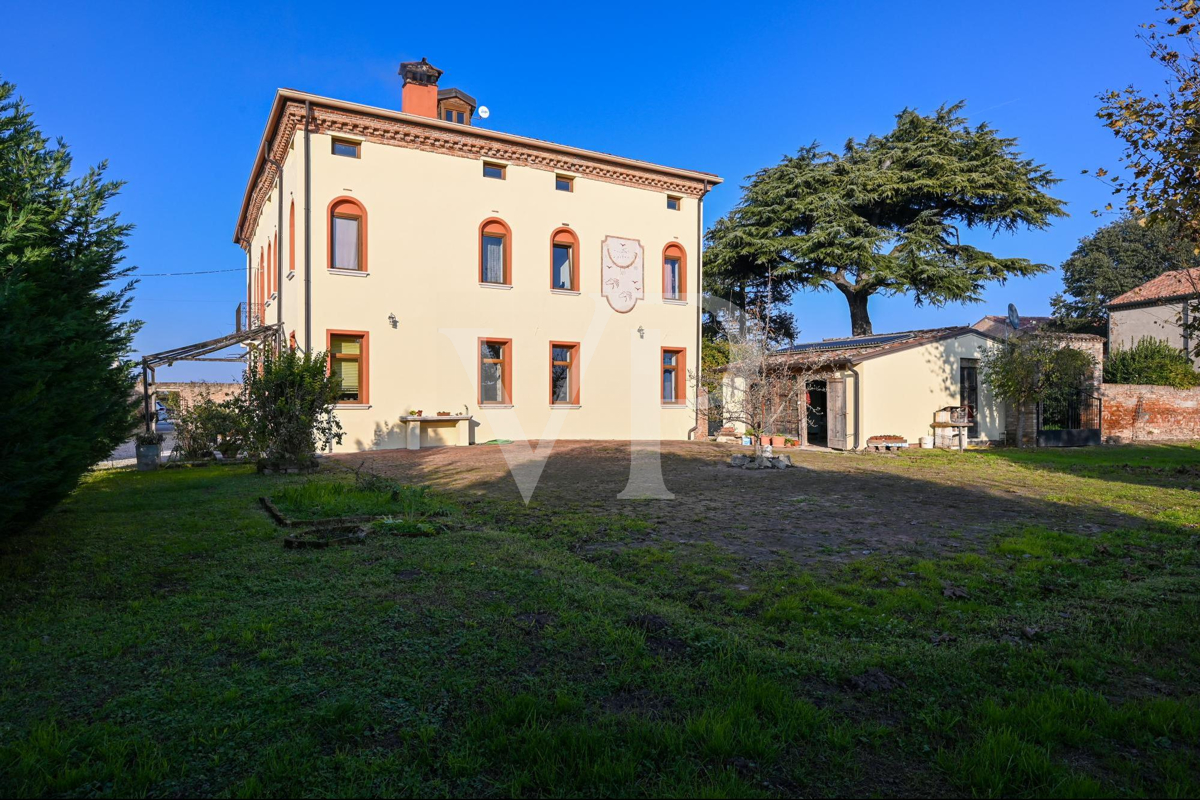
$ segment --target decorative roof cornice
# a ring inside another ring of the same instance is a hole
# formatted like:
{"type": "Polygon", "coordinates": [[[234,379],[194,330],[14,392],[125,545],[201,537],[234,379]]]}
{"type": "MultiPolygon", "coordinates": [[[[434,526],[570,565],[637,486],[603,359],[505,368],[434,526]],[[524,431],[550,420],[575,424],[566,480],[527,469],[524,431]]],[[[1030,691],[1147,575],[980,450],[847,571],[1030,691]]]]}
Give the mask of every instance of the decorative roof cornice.
{"type": "Polygon", "coordinates": [[[701,198],[722,180],[717,175],[668,167],[524,137],[450,123],[439,120],[313,96],[281,89],[276,98],[245,195],[233,241],[246,248],[279,169],[288,155],[290,142],[297,129],[304,129],[305,101],[312,103],[311,133],[350,134],[368,141],[470,159],[491,159],[548,171],[564,172],[610,183],[701,198]]]}

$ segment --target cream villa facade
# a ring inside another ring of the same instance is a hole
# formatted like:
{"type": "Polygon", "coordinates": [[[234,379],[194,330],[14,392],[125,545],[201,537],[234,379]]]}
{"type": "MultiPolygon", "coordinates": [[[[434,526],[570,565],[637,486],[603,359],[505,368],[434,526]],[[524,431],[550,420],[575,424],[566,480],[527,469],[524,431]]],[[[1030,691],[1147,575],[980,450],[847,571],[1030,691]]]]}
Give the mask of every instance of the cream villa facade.
{"type": "Polygon", "coordinates": [[[423,61],[402,64],[402,112],[283,90],[277,92],[239,215],[235,240],[247,253],[247,326],[276,323],[294,347],[331,353],[331,369],[342,378],[343,400],[337,413],[346,434],[342,450],[403,447],[417,429],[401,419],[418,410],[424,419],[445,412],[470,422],[425,420],[419,427],[420,444],[462,444],[500,438],[683,439],[696,434],[695,385],[687,376],[699,355],[703,199],[720,178],[483,129],[472,124],[476,100],[460,90],[436,88],[442,72],[423,61]]]}

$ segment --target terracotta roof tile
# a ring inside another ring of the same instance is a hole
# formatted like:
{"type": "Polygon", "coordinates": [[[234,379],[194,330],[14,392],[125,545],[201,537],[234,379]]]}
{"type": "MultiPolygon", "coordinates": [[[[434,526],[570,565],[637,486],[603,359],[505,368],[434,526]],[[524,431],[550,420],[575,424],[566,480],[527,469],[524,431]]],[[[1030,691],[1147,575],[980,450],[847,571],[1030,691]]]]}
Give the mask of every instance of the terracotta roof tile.
{"type": "Polygon", "coordinates": [[[1200,295],[1200,267],[1167,272],[1116,298],[1109,302],[1109,307],[1150,302],[1200,295]]]}

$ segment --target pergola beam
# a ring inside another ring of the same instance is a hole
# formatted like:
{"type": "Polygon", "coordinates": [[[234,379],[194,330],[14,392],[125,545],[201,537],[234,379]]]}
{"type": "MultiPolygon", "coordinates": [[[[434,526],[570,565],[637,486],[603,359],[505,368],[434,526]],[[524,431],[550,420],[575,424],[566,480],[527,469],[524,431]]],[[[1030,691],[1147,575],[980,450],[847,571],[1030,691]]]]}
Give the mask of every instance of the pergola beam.
{"type": "Polygon", "coordinates": [[[278,343],[282,327],[279,322],[213,339],[143,356],[141,361],[143,390],[144,420],[146,433],[151,433],[156,429],[157,413],[153,407],[155,393],[152,388],[155,382],[155,370],[158,366],[169,365],[177,361],[242,362],[246,356],[226,357],[209,355],[236,345],[259,342],[272,338],[278,343]]]}

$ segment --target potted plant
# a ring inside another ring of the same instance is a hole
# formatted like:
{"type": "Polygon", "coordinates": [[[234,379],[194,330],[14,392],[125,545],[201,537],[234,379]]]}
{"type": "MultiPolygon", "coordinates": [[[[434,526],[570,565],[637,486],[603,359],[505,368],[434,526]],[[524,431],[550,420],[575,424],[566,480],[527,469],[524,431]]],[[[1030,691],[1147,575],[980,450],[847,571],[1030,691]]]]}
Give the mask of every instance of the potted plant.
{"type": "Polygon", "coordinates": [[[138,433],[135,439],[136,460],[138,470],[146,471],[158,469],[161,453],[161,444],[164,438],[162,433],[155,432],[138,433]]]}
{"type": "Polygon", "coordinates": [[[413,417],[418,417],[422,416],[423,412],[422,410],[410,410],[409,415],[413,417]]]}

